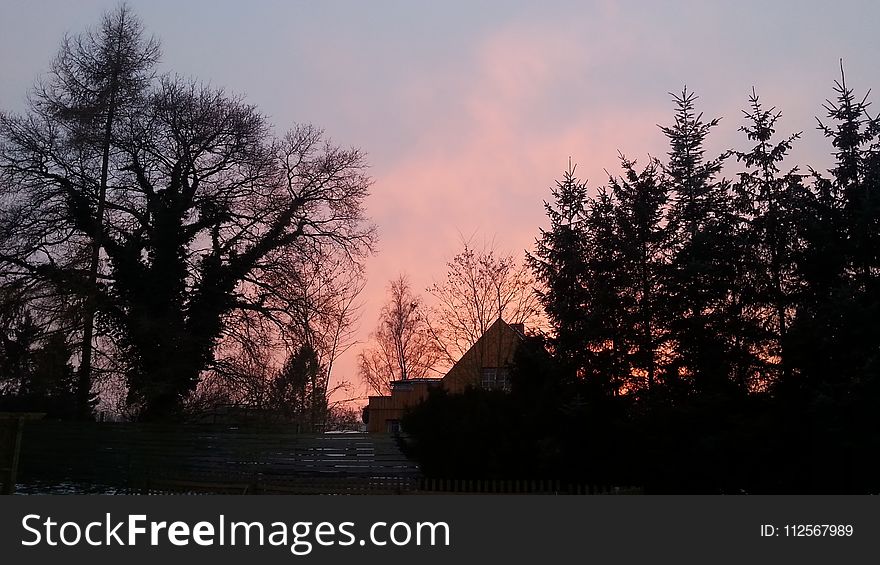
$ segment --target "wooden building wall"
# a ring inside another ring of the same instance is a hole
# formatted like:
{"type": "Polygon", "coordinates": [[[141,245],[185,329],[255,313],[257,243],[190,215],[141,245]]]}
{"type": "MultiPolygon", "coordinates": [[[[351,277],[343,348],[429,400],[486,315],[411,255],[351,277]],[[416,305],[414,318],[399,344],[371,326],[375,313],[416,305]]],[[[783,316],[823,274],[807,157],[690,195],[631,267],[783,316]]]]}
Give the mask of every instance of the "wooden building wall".
{"type": "Polygon", "coordinates": [[[396,384],[390,396],[370,396],[367,408],[367,431],[373,433],[388,433],[393,425],[388,423],[399,422],[407,409],[417,404],[426,398],[431,386],[440,386],[452,393],[461,393],[469,387],[480,387],[483,368],[506,368],[511,364],[517,347],[522,338],[522,327],[511,326],[499,318],[483,335],[441,379],[416,379],[396,384]]]}

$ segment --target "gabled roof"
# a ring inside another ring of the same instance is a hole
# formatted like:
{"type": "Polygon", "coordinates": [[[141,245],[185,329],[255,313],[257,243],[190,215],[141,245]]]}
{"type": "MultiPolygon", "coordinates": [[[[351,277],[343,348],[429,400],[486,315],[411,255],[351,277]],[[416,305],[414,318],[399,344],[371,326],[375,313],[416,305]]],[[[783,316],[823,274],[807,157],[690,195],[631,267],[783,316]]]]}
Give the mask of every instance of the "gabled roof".
{"type": "MultiPolygon", "coordinates": [[[[522,324],[509,324],[499,317],[461,357],[447,372],[444,378],[445,381],[448,377],[467,369],[461,365],[468,363],[475,363],[473,356],[486,352],[489,348],[488,346],[491,340],[497,340],[496,343],[501,344],[508,337],[520,342],[525,338],[524,329],[522,324]]],[[[498,351],[499,354],[503,352],[498,351]]]]}

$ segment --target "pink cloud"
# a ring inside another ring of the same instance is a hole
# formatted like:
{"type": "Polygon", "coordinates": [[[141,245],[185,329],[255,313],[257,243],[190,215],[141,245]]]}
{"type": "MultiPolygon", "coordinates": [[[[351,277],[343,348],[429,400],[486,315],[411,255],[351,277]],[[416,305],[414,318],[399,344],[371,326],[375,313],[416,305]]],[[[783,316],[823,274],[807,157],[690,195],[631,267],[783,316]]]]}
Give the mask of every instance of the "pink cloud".
{"type": "MultiPolygon", "coordinates": [[[[365,290],[361,337],[366,340],[384,301],[387,281],[405,270],[419,292],[444,274],[446,261],[457,251],[462,235],[494,239],[499,248],[520,256],[532,246],[545,219],[542,201],[550,197],[549,188],[567,165],[569,155],[595,188],[607,180],[603,167],[613,170],[617,162],[617,149],[627,144],[637,148],[649,147],[649,139],[658,137],[654,127],[666,108],[636,110],[615,107],[614,103],[586,109],[575,99],[568,99],[569,107],[558,107],[558,92],[583,86],[584,77],[572,77],[571,68],[589,73],[589,57],[573,38],[512,26],[486,39],[470,60],[444,69],[432,69],[413,79],[398,95],[401,102],[401,119],[415,124],[425,133],[410,148],[374,170],[375,184],[368,210],[381,229],[380,253],[368,263],[369,282],[365,290]]],[[[339,362],[337,376],[356,382],[357,347],[339,362]]]]}
{"type": "MultiPolygon", "coordinates": [[[[738,130],[752,83],[768,104],[776,104],[786,112],[781,133],[811,127],[820,101],[792,95],[792,85],[814,84],[825,69],[760,67],[748,56],[731,52],[729,38],[706,26],[694,28],[705,50],[688,49],[679,36],[663,32],[662,24],[672,18],[686,26],[723,17],[695,3],[672,11],[657,5],[640,6],[637,17],[611,0],[579,7],[568,14],[550,14],[536,6],[488,34],[464,57],[434,60],[425,66],[385,69],[389,81],[369,91],[381,98],[365,111],[360,96],[349,94],[336,106],[344,115],[343,123],[359,123],[362,143],[370,150],[370,139],[379,139],[373,159],[375,184],[367,209],[380,228],[380,253],[369,261],[360,339],[366,340],[378,317],[388,281],[405,270],[417,291],[444,275],[446,261],[458,250],[461,236],[494,240],[499,248],[519,255],[532,248],[540,227],[547,225],[542,202],[571,159],[594,189],[607,181],[606,170],[617,173],[618,149],[644,163],[648,154],[664,158],[667,142],[656,125],[671,122],[673,106],[667,94],[686,84],[701,96],[698,105],[708,118],[723,115],[724,120],[707,142],[708,155],[748,145],[738,130]]],[[[313,62],[321,69],[347,69],[343,62],[356,45],[324,53],[313,62]]],[[[356,346],[338,363],[336,376],[357,383],[356,346]]],[[[366,64],[354,70],[356,84],[368,84],[373,68],[366,64]]],[[[803,145],[797,162],[815,162],[820,153],[803,145]]],[[[351,77],[339,70],[338,89],[345,90],[351,77]]]]}

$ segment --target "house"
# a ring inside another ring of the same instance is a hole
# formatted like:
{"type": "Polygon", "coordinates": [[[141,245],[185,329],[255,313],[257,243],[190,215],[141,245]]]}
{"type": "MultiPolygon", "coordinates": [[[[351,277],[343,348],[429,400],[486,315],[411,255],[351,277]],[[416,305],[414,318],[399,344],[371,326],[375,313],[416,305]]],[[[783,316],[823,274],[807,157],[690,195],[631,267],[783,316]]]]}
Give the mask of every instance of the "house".
{"type": "Polygon", "coordinates": [[[370,396],[368,405],[364,408],[363,417],[369,433],[396,433],[400,431],[400,420],[407,409],[416,405],[426,398],[431,388],[440,387],[452,393],[460,393],[470,387],[510,390],[509,369],[516,350],[524,336],[524,324],[508,324],[499,318],[453,366],[444,377],[400,380],[391,382],[391,394],[386,396],[370,396]]]}
{"type": "Polygon", "coordinates": [[[433,387],[442,386],[442,378],[416,379],[397,380],[391,382],[391,394],[387,396],[370,396],[368,405],[363,409],[363,419],[367,427],[367,431],[373,433],[398,433],[400,429],[400,420],[406,409],[419,403],[427,397],[429,390],[433,387]]]}

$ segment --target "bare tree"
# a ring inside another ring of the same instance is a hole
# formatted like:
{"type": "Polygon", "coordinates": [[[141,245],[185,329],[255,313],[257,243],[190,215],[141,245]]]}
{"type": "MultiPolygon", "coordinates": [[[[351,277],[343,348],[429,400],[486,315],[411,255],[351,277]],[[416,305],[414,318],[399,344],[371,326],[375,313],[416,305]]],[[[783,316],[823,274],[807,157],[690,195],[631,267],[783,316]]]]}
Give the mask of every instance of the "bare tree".
{"type": "Polygon", "coordinates": [[[360,318],[362,303],[358,300],[366,282],[361,266],[338,254],[322,254],[308,257],[290,266],[292,272],[286,273],[288,282],[291,286],[287,293],[291,300],[286,312],[289,316],[288,340],[296,346],[309,345],[315,353],[326,381],[324,389],[331,390],[329,383],[337,359],[357,343],[357,324],[360,318]]]}
{"type": "Polygon", "coordinates": [[[332,396],[351,385],[346,382],[332,382],[331,378],[335,360],[356,343],[356,325],[361,307],[357,299],[364,285],[362,270],[343,256],[321,255],[299,258],[280,267],[261,282],[275,292],[274,305],[263,307],[269,315],[260,315],[245,309],[234,312],[228,324],[227,334],[218,348],[215,361],[187,402],[190,411],[195,412],[211,409],[219,405],[234,405],[275,411],[284,419],[310,430],[322,429],[333,403],[332,396]]]}
{"type": "Polygon", "coordinates": [[[535,281],[528,267],[517,261],[513,255],[498,253],[493,246],[484,245],[479,251],[475,249],[465,240],[462,250],[447,263],[446,279],[429,287],[428,292],[437,300],[430,317],[430,331],[444,363],[450,366],[458,361],[499,317],[509,324],[538,324],[542,307],[535,292],[535,281]]]}
{"type": "Polygon", "coordinates": [[[355,407],[341,404],[336,404],[331,407],[328,419],[328,429],[334,431],[358,431],[362,428],[361,411],[355,407]]]}
{"type": "Polygon", "coordinates": [[[53,124],[68,143],[72,143],[85,162],[82,171],[92,178],[80,189],[91,193],[87,197],[94,200],[95,224],[89,236],[91,240],[83,310],[81,359],[78,374],[78,410],[81,418],[91,418],[92,358],[96,305],[95,291],[98,280],[112,142],[114,130],[127,112],[139,103],[147,86],[154,79],[153,68],[159,57],[159,47],[156,39],[144,37],[141,21],[123,4],[113,12],[105,14],[99,28],[74,37],[65,37],[47,80],[38,86],[31,100],[39,116],[53,119],[53,124]]]}
{"type": "Polygon", "coordinates": [[[425,310],[420,297],[412,292],[408,279],[405,275],[401,275],[390,283],[388,303],[382,308],[378,325],[371,337],[373,345],[362,352],[359,358],[361,377],[371,390],[379,394],[386,394],[390,391],[391,381],[431,377],[436,372],[435,368],[440,358],[440,353],[435,347],[431,336],[429,324],[424,315],[425,310]]]}
{"type": "Polygon", "coordinates": [[[185,405],[187,414],[191,417],[223,407],[247,407],[258,411],[269,410],[272,406],[272,389],[274,380],[280,370],[279,360],[284,358],[275,354],[278,349],[271,341],[252,339],[232,344],[227,338],[217,349],[215,360],[210,371],[205,373],[194,390],[186,398],[185,405]]]}
{"type": "Polygon", "coordinates": [[[129,405],[138,408],[143,419],[173,416],[214,360],[215,346],[234,330],[230,324],[242,312],[262,323],[287,324],[281,309],[290,302],[286,286],[264,282],[283,278],[290,265],[305,257],[334,254],[355,263],[372,250],[373,229],[364,216],[362,204],[371,183],[361,151],[334,146],[313,126],[297,126],[281,139],[272,138],[266,118],[240,99],[184,79],[166,77],[146,90],[139,103],[118,117],[111,131],[106,184],[99,179],[103,154],[60,121],[48,105],[34,101],[26,116],[0,115],[0,225],[13,228],[0,244],[0,266],[9,280],[41,280],[78,297],[92,293],[99,320],[117,343],[126,366],[129,405]],[[94,286],[88,271],[73,259],[79,250],[98,239],[107,261],[94,286]],[[105,198],[100,198],[100,185],[107,184],[105,198]]]}

